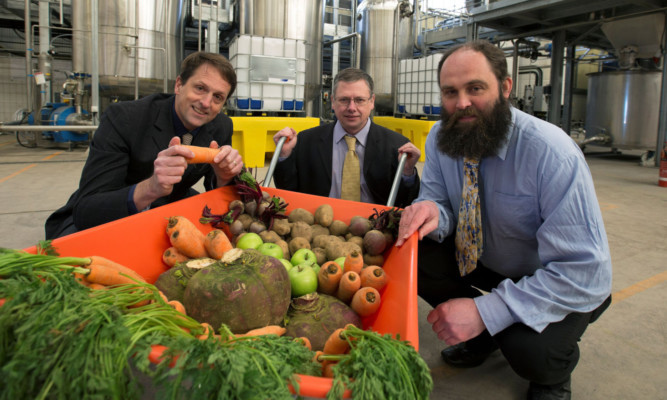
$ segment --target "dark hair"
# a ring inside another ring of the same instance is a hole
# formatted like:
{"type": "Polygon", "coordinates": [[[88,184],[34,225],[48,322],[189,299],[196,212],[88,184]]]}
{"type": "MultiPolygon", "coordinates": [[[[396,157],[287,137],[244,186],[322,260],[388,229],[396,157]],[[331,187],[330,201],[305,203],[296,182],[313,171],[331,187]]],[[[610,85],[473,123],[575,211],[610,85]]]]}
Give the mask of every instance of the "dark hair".
{"type": "Polygon", "coordinates": [[[488,62],[499,83],[500,83],[509,76],[508,71],[506,57],[503,51],[498,47],[486,40],[476,40],[460,44],[459,44],[446,50],[443,54],[438,66],[438,72],[437,76],[438,80],[438,85],[440,85],[440,74],[444,63],[447,58],[457,51],[462,50],[472,50],[483,54],[488,62]]]}
{"type": "Polygon", "coordinates": [[[335,95],[339,81],[351,83],[361,80],[365,80],[370,90],[370,94],[372,97],[374,88],[373,80],[369,74],[364,71],[360,69],[354,68],[346,68],[338,73],[334,78],[333,87],[333,95],[335,95]]]}
{"type": "Polygon", "coordinates": [[[219,54],[199,51],[189,55],[181,62],[181,71],[179,75],[183,84],[191,77],[197,68],[204,64],[209,64],[215,68],[220,73],[224,80],[228,82],[231,86],[230,91],[227,96],[227,98],[231,97],[234,92],[237,85],[237,79],[235,71],[231,63],[223,56],[219,54]]]}

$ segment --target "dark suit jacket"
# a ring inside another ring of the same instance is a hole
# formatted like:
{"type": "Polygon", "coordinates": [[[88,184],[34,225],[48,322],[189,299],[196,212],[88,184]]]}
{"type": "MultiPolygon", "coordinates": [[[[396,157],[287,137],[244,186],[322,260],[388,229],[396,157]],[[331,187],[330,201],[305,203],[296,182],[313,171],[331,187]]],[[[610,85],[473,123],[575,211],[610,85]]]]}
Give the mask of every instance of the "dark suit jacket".
{"type": "MultiPolygon", "coordinates": [[[[292,191],[328,197],[330,191],[332,179],[332,168],[333,134],[335,123],[324,125],[306,130],[298,134],[297,143],[290,157],[276,164],[274,176],[276,187],[292,191]]],[[[395,132],[376,124],[371,123],[365,150],[363,170],[364,177],[375,204],[386,205],[388,199],[399,162],[398,153],[398,148],[408,142],[407,138],[395,132]]],[[[420,183],[417,175],[413,184],[408,187],[401,181],[394,205],[402,208],[408,206],[418,196],[420,183]]]]}
{"type": "MultiPolygon", "coordinates": [[[[122,102],[109,106],[103,115],[99,126],[90,145],[89,154],[80,179],[79,189],[73,193],[66,205],[52,214],[47,220],[45,226],[46,238],[50,239],[129,216],[128,197],[131,186],[149,178],[153,172],[153,163],[159,152],[167,148],[169,142],[175,135],[172,117],[173,111],[173,94],[154,94],[135,101],[122,102]]],[[[186,169],[182,181],[175,185],[172,193],[155,201],[150,208],[154,208],[198,193],[191,187],[204,177],[206,191],[215,188],[216,180],[212,167],[207,164],[192,164],[186,169]]],[[[232,119],[220,113],[213,121],[201,127],[194,139],[193,145],[208,147],[212,139],[220,145],[231,145],[233,126],[232,119]]]]}

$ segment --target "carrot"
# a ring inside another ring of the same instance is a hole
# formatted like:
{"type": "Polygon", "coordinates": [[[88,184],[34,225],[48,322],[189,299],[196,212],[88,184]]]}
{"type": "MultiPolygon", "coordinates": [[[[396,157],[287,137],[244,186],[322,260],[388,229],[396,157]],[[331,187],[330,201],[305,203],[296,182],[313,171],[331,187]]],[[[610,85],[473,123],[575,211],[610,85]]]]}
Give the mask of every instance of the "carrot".
{"type": "Polygon", "coordinates": [[[125,272],[114,267],[115,263],[111,264],[105,262],[100,257],[85,267],[89,269],[89,272],[86,276],[86,280],[90,283],[95,283],[107,286],[126,284],[138,284],[133,278],[132,275],[125,272]]]}
{"type": "Polygon", "coordinates": [[[362,254],[358,250],[354,250],[346,256],[344,262],[344,271],[353,271],[360,275],[364,263],[362,254]]]}
{"type": "Polygon", "coordinates": [[[387,276],[382,268],[378,266],[368,266],[362,270],[360,274],[361,282],[361,287],[372,287],[379,291],[386,285],[387,281],[387,276]]]}
{"type": "Polygon", "coordinates": [[[186,310],[184,306],[180,301],[176,300],[172,300],[167,302],[167,304],[171,306],[177,311],[184,315],[187,315],[186,310]]]}
{"type": "Polygon", "coordinates": [[[334,376],[333,367],[338,363],[336,362],[330,361],[323,365],[323,369],[322,376],[328,378],[334,378],[334,376]]]}
{"type": "Polygon", "coordinates": [[[176,248],[172,246],[165,250],[162,255],[162,260],[167,266],[172,267],[179,263],[189,260],[189,258],[179,252],[176,248]]]}
{"type": "Polygon", "coordinates": [[[342,276],[338,286],[336,297],[340,300],[348,304],[352,298],[355,292],[359,289],[361,285],[360,275],[353,271],[346,271],[342,276]]]}
{"type": "Polygon", "coordinates": [[[182,254],[190,258],[200,258],[208,256],[204,243],[205,236],[191,221],[184,217],[180,216],[173,216],[168,219],[167,232],[171,245],[177,249],[182,254]]]}
{"type": "Polygon", "coordinates": [[[312,350],[312,347],[311,342],[307,337],[303,336],[304,337],[299,337],[294,339],[295,342],[300,343],[301,343],[310,350],[312,350]]]}
{"type": "Polygon", "coordinates": [[[75,281],[76,281],[80,283],[85,286],[89,286],[90,284],[91,283],[86,280],[86,275],[81,273],[76,272],[74,273],[73,273],[75,281]]]}
{"type": "Polygon", "coordinates": [[[350,348],[349,344],[345,338],[341,336],[342,331],[343,333],[344,328],[338,328],[332,332],[326,341],[324,345],[323,350],[324,354],[345,354],[350,348]]]}
{"type": "Polygon", "coordinates": [[[214,229],[208,233],[205,237],[204,244],[209,257],[214,258],[212,259],[220,260],[226,252],[234,248],[231,242],[227,236],[222,230],[218,229],[214,229]]]}
{"type": "Polygon", "coordinates": [[[107,286],[97,283],[91,283],[87,286],[91,289],[96,290],[100,290],[107,289],[107,286]]]}
{"type": "Polygon", "coordinates": [[[0,298],[0,307],[1,307],[5,304],[6,300],[5,298],[0,298]]]}
{"type": "Polygon", "coordinates": [[[372,287],[363,287],[357,291],[353,297],[350,307],[358,314],[363,317],[368,316],[376,312],[379,308],[381,299],[378,290],[372,287]]]}
{"type": "Polygon", "coordinates": [[[343,274],[343,270],[336,262],[332,261],[326,261],[321,267],[318,273],[318,291],[322,293],[330,295],[334,295],[337,291],[340,280],[343,274]]]}
{"type": "Polygon", "coordinates": [[[168,303],[169,299],[167,297],[162,291],[158,290],[158,293],[161,299],[166,303],[168,303]]]}
{"type": "Polygon", "coordinates": [[[319,350],[317,351],[316,351],[313,357],[313,361],[317,362],[321,364],[323,363],[323,360],[320,360],[320,356],[324,355],[324,352],[320,350],[319,350]]]}
{"type": "Polygon", "coordinates": [[[237,334],[234,336],[241,337],[255,336],[268,335],[276,335],[281,336],[286,333],[286,328],[276,325],[269,325],[264,327],[251,330],[245,333],[241,334],[237,334]]]}
{"type": "Polygon", "coordinates": [[[220,149],[217,149],[204,147],[188,145],[184,145],[182,146],[190,150],[194,153],[194,157],[190,158],[186,158],[187,164],[206,163],[212,163],[215,156],[219,153],[220,149]]]}
{"type": "Polygon", "coordinates": [[[197,338],[201,340],[204,340],[215,334],[214,328],[208,323],[204,322],[200,323],[200,324],[204,332],[204,333],[198,336],[197,338]]]}
{"type": "MultiPolygon", "coordinates": [[[[103,266],[111,269],[123,274],[127,275],[137,281],[141,283],[146,283],[146,280],[134,270],[130,268],[100,256],[90,256],[91,263],[84,267],[97,266],[103,266]]],[[[88,281],[93,282],[89,273],[85,277],[88,281]]],[[[104,284],[104,282],[95,282],[100,283],[104,284]]],[[[136,281],[131,283],[137,283],[136,281]]]]}

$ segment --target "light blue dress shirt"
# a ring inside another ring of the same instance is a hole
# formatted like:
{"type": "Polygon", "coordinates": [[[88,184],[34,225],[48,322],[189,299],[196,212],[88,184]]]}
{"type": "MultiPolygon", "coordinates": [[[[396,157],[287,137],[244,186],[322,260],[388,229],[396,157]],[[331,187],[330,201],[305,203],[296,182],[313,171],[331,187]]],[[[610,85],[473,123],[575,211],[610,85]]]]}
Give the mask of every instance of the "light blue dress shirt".
{"type": "MultiPolygon", "coordinates": [[[[495,156],[482,159],[480,167],[480,185],[484,250],[481,262],[488,268],[510,278],[522,278],[516,283],[507,278],[489,293],[474,299],[487,329],[493,335],[515,323],[522,323],[540,333],[549,323],[560,321],[571,312],[591,312],[610,295],[612,271],[607,238],[591,175],[584,157],[577,144],[558,127],[512,108],[512,121],[507,142],[495,156]]],[[[463,174],[462,158],[453,159],[437,150],[437,136],[440,120],[431,128],[425,146],[426,158],[419,197],[414,201],[433,200],[439,207],[439,226],[428,236],[438,241],[455,232],[462,190],[463,174]]]]}

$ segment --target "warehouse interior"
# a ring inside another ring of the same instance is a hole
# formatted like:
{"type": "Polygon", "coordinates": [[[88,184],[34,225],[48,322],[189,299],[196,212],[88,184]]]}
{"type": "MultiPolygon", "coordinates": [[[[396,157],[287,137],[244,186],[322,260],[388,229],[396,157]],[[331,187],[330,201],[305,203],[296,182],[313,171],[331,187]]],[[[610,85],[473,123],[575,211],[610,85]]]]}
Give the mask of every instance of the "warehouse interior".
{"type": "MultiPolygon", "coordinates": [[[[666,297],[667,207],[667,98],[665,44],[667,1],[659,0],[470,0],[462,1],[410,0],[111,0],[0,0],[0,81],[5,95],[0,98],[0,213],[0,247],[26,249],[44,238],[44,221],[76,188],[101,113],[113,102],[136,99],[155,92],[172,92],[180,61],[196,50],[217,51],[230,59],[238,72],[239,86],[224,111],[234,119],[234,144],[260,178],[265,176],[275,148],[268,138],[287,124],[309,127],[331,120],[331,88],[333,75],[351,65],[369,71],[376,84],[375,120],[422,146],[429,129],[439,117],[439,91],[434,75],[439,53],[456,43],[477,38],[489,39],[505,51],[514,83],[511,99],[515,107],[561,127],[581,147],[591,170],[611,249],[613,270],[613,305],[585,334],[580,344],[581,359],[573,375],[573,397],[585,399],[664,398],[666,393],[667,325],[666,297]]],[[[527,387],[498,352],[477,369],[454,369],[439,358],[445,344],[437,339],[426,319],[430,306],[419,299],[419,351],[429,367],[435,384],[432,399],[524,399],[527,387]]]]}

